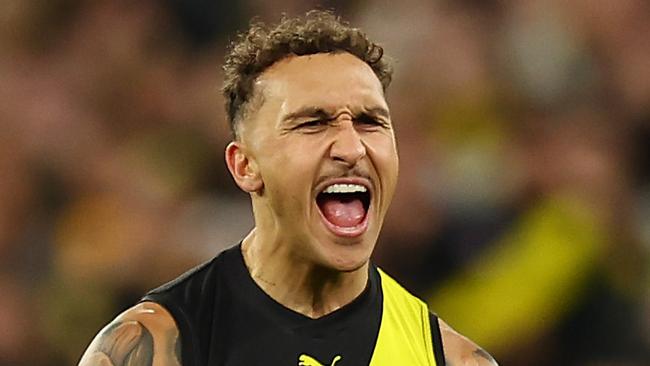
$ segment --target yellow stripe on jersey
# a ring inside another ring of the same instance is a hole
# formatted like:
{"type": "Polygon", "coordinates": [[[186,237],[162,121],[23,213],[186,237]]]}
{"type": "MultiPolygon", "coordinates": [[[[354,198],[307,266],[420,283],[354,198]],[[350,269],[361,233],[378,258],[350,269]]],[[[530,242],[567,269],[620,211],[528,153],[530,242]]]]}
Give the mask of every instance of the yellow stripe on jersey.
{"type": "Polygon", "coordinates": [[[383,309],[381,323],[378,337],[370,364],[370,366],[393,366],[398,365],[421,366],[435,366],[434,352],[429,319],[429,312],[426,304],[411,294],[384,272],[380,270],[383,298],[383,309]]]}

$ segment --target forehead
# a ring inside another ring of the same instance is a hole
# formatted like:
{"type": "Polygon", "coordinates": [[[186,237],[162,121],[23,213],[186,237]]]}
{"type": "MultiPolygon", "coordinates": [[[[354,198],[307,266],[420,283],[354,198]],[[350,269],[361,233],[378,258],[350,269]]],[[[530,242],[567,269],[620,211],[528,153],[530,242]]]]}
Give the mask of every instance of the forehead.
{"type": "Polygon", "coordinates": [[[313,55],[293,56],[282,60],[273,65],[260,76],[258,83],[264,91],[265,101],[279,103],[282,110],[289,111],[306,106],[316,106],[329,109],[372,107],[386,107],[382,86],[380,82],[368,64],[349,53],[322,53],[313,55]]]}

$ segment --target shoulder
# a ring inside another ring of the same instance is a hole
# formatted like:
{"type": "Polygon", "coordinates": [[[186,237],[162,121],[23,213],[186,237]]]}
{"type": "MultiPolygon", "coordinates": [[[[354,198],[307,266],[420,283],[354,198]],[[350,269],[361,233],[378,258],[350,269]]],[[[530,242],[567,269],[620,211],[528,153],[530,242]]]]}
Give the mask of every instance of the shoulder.
{"type": "Polygon", "coordinates": [[[163,366],[181,366],[180,355],[180,342],[178,329],[171,314],[160,305],[152,302],[143,302],[132,307],[121,314],[99,332],[91,343],[80,361],[79,366],[124,366],[133,365],[141,366],[157,364],[163,366]]]}
{"type": "MultiPolygon", "coordinates": [[[[437,318],[447,366],[499,366],[492,356],[469,339],[456,331],[440,318],[437,318]]],[[[378,269],[385,294],[383,295],[396,296],[392,299],[400,302],[399,311],[403,312],[411,309],[413,314],[418,314],[421,309],[429,313],[427,305],[420,299],[412,294],[391,277],[379,268],[378,269]]]]}
{"type": "Polygon", "coordinates": [[[499,366],[494,358],[488,353],[466,337],[457,332],[441,319],[439,319],[440,328],[445,357],[447,366],[499,366]]]}

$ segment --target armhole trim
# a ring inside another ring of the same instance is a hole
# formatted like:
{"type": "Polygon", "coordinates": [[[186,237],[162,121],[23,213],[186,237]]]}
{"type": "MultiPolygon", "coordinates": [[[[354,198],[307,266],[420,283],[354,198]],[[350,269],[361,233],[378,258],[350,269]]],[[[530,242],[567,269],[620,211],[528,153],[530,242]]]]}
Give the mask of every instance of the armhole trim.
{"type": "Polygon", "coordinates": [[[434,314],[430,312],[429,315],[429,321],[431,330],[431,334],[433,343],[433,351],[435,360],[437,366],[444,366],[446,365],[445,361],[444,350],[440,328],[439,322],[439,318],[434,314]]]}

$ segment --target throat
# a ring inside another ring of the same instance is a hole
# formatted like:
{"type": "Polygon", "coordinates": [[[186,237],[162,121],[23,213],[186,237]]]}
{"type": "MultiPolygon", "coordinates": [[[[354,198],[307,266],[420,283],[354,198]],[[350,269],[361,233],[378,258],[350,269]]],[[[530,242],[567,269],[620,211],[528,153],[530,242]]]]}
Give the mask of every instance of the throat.
{"type": "Polygon", "coordinates": [[[281,250],[270,253],[256,250],[245,241],[242,247],[242,253],[245,265],[252,279],[258,287],[275,301],[284,307],[313,319],[319,318],[335,311],[351,302],[362,293],[366,286],[368,278],[368,270],[366,265],[352,272],[341,272],[304,263],[304,261],[296,262],[294,256],[278,255],[281,250]]]}
{"type": "Polygon", "coordinates": [[[286,307],[303,315],[310,318],[315,319],[325,316],[334,312],[354,301],[365,290],[367,283],[367,270],[354,273],[337,273],[334,277],[324,278],[313,274],[296,281],[295,285],[284,294],[287,295],[276,300],[286,307]]]}

